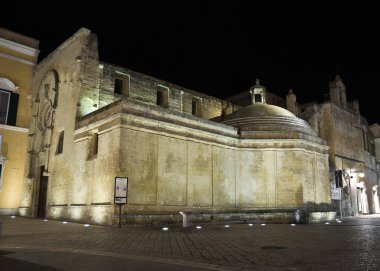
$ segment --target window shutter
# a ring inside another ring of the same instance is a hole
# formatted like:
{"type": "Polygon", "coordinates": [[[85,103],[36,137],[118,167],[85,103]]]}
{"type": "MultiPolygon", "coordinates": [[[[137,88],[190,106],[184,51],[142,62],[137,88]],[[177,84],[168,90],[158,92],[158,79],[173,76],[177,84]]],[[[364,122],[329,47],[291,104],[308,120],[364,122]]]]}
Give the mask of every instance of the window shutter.
{"type": "Polygon", "coordinates": [[[7,125],[16,126],[17,113],[19,97],[19,94],[13,93],[11,93],[9,105],[8,116],[7,121],[7,125]]]}

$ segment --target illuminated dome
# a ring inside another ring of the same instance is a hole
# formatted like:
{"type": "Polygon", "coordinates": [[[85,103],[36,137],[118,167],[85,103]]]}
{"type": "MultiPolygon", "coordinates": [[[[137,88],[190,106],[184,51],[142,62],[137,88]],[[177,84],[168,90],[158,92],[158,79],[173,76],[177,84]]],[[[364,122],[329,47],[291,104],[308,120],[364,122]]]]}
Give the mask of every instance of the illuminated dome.
{"type": "Polygon", "coordinates": [[[269,139],[278,138],[305,138],[305,134],[308,138],[313,137],[318,137],[317,133],[311,128],[307,122],[297,117],[292,113],[284,108],[273,105],[266,104],[266,88],[260,84],[260,80],[256,78],[256,85],[252,86],[250,90],[251,96],[251,105],[240,109],[224,117],[222,123],[233,126],[239,129],[240,138],[265,138],[269,139]]]}
{"type": "Polygon", "coordinates": [[[225,117],[222,123],[236,127],[242,132],[245,131],[252,131],[250,132],[258,131],[291,132],[301,132],[313,136],[317,136],[316,132],[312,129],[306,121],[298,118],[291,112],[283,108],[272,105],[260,103],[256,103],[240,109],[225,117]]]}

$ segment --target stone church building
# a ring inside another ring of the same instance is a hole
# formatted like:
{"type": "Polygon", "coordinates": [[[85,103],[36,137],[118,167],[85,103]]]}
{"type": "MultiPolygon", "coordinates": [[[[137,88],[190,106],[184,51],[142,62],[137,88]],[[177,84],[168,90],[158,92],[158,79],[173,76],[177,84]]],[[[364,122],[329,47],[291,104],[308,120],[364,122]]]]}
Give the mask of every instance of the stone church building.
{"type": "Polygon", "coordinates": [[[128,222],[135,223],[176,222],[181,221],[180,211],[209,215],[209,219],[227,214],[243,214],[247,216],[265,212],[275,217],[308,206],[322,206],[330,204],[331,162],[329,165],[329,147],[325,137],[321,138],[318,131],[298,116],[297,105],[288,102],[290,111],[281,107],[281,99],[270,93],[257,81],[250,91],[225,101],[120,67],[99,61],[97,38],[89,30],[82,28],[36,66],[33,82],[31,102],[32,118],[29,131],[29,143],[26,176],[19,211],[20,215],[108,225],[115,224],[118,208],[114,203],[115,177],[128,177],[128,189],[127,204],[122,205],[122,213],[127,215],[128,222]]]}

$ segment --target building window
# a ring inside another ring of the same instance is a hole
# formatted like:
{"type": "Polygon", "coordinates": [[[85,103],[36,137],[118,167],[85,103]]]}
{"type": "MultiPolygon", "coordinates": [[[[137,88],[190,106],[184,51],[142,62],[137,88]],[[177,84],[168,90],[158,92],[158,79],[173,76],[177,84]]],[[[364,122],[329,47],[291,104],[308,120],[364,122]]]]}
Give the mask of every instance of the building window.
{"type": "Polygon", "coordinates": [[[92,147],[93,153],[94,155],[98,154],[98,135],[99,134],[95,133],[92,138],[92,147]]]}
{"type": "Polygon", "coordinates": [[[0,124],[15,126],[16,125],[17,111],[19,96],[20,95],[6,90],[0,89],[0,124]]]}
{"type": "Polygon", "coordinates": [[[64,131],[60,131],[59,136],[59,138],[57,146],[56,154],[61,154],[63,151],[64,135],[64,131]]]}
{"type": "Polygon", "coordinates": [[[367,133],[363,130],[362,129],[363,142],[363,146],[365,151],[369,151],[369,147],[367,133]]]}
{"type": "Polygon", "coordinates": [[[98,134],[96,133],[94,133],[90,135],[90,139],[88,149],[88,160],[91,159],[96,158],[98,153],[98,134]]]}
{"type": "Polygon", "coordinates": [[[114,89],[114,93],[117,94],[121,95],[122,94],[123,86],[123,80],[119,79],[120,78],[115,78],[114,89]]]}
{"type": "Polygon", "coordinates": [[[157,97],[156,101],[157,105],[158,105],[164,108],[168,108],[169,107],[168,102],[168,88],[160,86],[158,86],[157,93],[157,97]]]}
{"type": "Polygon", "coordinates": [[[262,99],[262,95],[260,94],[254,94],[255,99],[255,103],[262,103],[263,102],[262,99]]]}
{"type": "Polygon", "coordinates": [[[114,93],[117,94],[125,96],[129,96],[130,79],[129,76],[124,76],[126,77],[115,77],[114,88],[114,93]]]}
{"type": "Polygon", "coordinates": [[[199,117],[202,117],[202,107],[201,100],[202,99],[194,97],[196,98],[193,98],[192,103],[192,114],[199,117]]]}

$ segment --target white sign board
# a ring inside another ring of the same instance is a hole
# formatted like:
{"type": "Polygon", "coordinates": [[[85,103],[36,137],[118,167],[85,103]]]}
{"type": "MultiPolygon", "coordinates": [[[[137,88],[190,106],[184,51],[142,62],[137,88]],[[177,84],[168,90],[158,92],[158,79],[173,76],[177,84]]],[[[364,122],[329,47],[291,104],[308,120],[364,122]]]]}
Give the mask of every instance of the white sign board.
{"type": "Polygon", "coordinates": [[[341,190],[343,189],[339,188],[332,188],[331,193],[331,199],[334,200],[341,200],[341,190]]]}
{"type": "Polygon", "coordinates": [[[116,177],[115,180],[115,184],[114,203],[117,204],[126,204],[127,202],[128,184],[128,178],[126,177],[116,177]]]}

